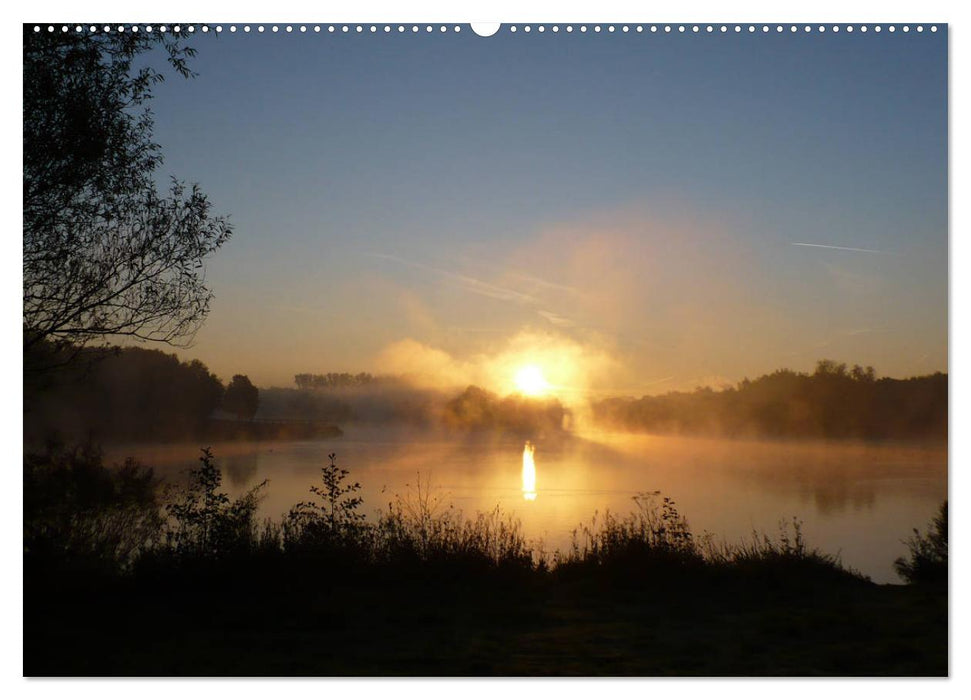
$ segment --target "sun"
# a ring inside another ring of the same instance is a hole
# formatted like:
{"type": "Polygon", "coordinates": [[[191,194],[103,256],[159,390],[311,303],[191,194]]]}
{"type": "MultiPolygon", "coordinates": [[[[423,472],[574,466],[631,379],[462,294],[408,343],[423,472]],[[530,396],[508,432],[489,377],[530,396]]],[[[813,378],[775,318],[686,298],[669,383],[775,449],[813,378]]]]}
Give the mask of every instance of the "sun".
{"type": "Polygon", "coordinates": [[[526,396],[535,397],[544,395],[549,390],[550,385],[546,379],[541,368],[535,365],[525,365],[517,370],[514,379],[515,386],[519,392],[526,396]]]}

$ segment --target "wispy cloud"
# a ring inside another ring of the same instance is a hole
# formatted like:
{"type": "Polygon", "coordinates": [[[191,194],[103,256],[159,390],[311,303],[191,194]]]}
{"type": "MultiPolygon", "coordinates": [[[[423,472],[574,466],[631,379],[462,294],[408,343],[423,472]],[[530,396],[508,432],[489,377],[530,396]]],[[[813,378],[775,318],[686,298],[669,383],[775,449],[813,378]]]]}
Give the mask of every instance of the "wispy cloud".
{"type": "Polygon", "coordinates": [[[553,325],[563,328],[573,327],[577,324],[570,319],[547,310],[538,310],[537,313],[553,325]]]}
{"type": "MultiPolygon", "coordinates": [[[[490,283],[468,275],[435,267],[394,255],[379,253],[368,253],[369,256],[427,272],[456,284],[467,292],[490,298],[513,303],[520,305],[538,307],[542,302],[536,297],[527,293],[490,283]]],[[[536,313],[551,324],[560,328],[576,327],[576,323],[571,319],[546,309],[539,308],[536,313]]],[[[572,288],[536,278],[516,275],[521,278],[526,279],[536,285],[544,285],[549,288],[564,291],[576,291],[572,288]]]]}
{"type": "Polygon", "coordinates": [[[510,275],[531,285],[556,292],[569,294],[578,297],[583,297],[584,295],[580,290],[575,287],[555,282],[513,270],[510,275]]]}
{"type": "Polygon", "coordinates": [[[824,244],[805,243],[799,242],[792,242],[792,246],[816,248],[826,249],[850,252],[876,254],[889,255],[893,255],[894,253],[886,251],[834,245],[824,244]]]}
{"type": "Polygon", "coordinates": [[[530,295],[514,290],[498,286],[467,275],[437,268],[417,262],[392,255],[377,253],[368,253],[369,256],[394,262],[398,264],[426,271],[453,282],[469,292],[494,299],[522,304],[534,305],[538,303],[537,299],[530,295]]]}

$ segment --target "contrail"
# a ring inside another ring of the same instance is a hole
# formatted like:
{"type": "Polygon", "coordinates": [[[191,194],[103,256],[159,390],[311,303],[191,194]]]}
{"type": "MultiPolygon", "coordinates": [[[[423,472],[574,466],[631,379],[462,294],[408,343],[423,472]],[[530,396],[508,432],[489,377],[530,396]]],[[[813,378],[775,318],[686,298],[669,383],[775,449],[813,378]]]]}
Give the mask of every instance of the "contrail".
{"type": "Polygon", "coordinates": [[[454,282],[468,291],[483,296],[504,301],[515,302],[521,304],[536,304],[538,300],[527,294],[490,284],[469,276],[440,269],[393,255],[377,253],[365,253],[372,257],[388,260],[403,265],[429,272],[454,282]]]}
{"type": "Polygon", "coordinates": [[[882,251],[870,249],[866,249],[851,247],[821,244],[803,243],[790,243],[794,246],[819,248],[854,252],[878,254],[893,254],[886,251],[882,251]]]}

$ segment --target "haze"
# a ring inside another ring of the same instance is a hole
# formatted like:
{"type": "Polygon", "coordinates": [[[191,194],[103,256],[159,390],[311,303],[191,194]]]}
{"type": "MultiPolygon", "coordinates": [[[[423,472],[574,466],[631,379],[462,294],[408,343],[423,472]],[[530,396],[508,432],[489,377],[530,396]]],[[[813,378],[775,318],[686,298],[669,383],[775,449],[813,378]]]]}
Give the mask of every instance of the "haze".
{"type": "Polygon", "coordinates": [[[485,40],[466,31],[417,40],[411,36],[227,34],[200,42],[193,81],[171,77],[155,91],[156,136],[166,157],[163,170],[200,183],[218,211],[231,214],[235,238],[209,262],[208,277],[216,296],[211,315],[183,358],[199,358],[221,377],[243,371],[259,386],[291,385],[297,372],[352,371],[410,374],[435,385],[477,383],[499,392],[515,390],[515,374],[525,364],[539,365],[559,395],[638,395],[724,384],[784,367],[806,372],[821,356],[874,366],[882,376],[909,376],[947,370],[946,36],[778,35],[734,36],[498,35],[485,40]]]}

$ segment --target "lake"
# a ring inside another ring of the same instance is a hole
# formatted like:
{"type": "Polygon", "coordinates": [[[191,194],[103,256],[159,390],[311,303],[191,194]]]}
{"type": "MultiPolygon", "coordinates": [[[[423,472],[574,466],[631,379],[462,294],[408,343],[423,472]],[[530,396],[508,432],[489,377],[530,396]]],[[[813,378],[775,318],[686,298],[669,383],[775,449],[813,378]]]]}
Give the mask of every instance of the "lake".
{"type": "MultiPolygon", "coordinates": [[[[277,519],[298,501],[310,499],[309,486],[320,483],[319,468],[328,462],[328,453],[336,453],[338,465],[350,470],[350,480],[360,482],[365,514],[372,516],[396,496],[413,497],[419,480],[444,509],[450,504],[468,514],[498,508],[521,520],[524,535],[548,551],[568,549],[572,530],[606,510],[619,515],[631,512],[636,494],[657,490],[674,501],[697,537],[707,531],[720,540],[734,542],[752,537],[753,530],[777,536],[780,521],[799,518],[807,544],[840,556],[843,563],[882,583],[900,583],[892,567],[894,559],[907,553],[906,541],[915,526],[923,532],[947,493],[947,447],[943,444],[928,445],[846,442],[752,441],[604,434],[534,443],[535,486],[523,489],[523,439],[462,438],[452,435],[350,426],[341,438],[306,442],[213,444],[213,451],[224,474],[224,488],[234,496],[268,478],[260,515],[277,519]]],[[[106,459],[115,463],[132,454],[167,480],[177,480],[187,467],[198,465],[199,445],[123,445],[107,450],[106,459]]]]}

